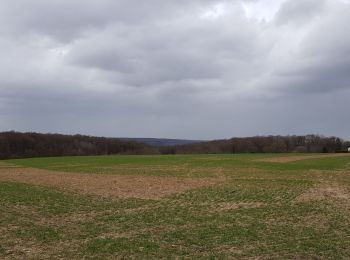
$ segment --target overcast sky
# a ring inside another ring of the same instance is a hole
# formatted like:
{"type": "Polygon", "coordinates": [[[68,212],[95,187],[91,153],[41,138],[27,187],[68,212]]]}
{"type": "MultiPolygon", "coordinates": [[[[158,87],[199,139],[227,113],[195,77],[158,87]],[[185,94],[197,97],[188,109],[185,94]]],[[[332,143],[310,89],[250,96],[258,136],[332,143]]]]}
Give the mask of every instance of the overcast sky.
{"type": "Polygon", "coordinates": [[[159,137],[197,139],[211,139],[270,134],[314,134],[335,135],[350,140],[350,2],[342,0],[114,0],[0,0],[0,131],[7,130],[88,134],[92,135],[122,137],[159,137]]]}

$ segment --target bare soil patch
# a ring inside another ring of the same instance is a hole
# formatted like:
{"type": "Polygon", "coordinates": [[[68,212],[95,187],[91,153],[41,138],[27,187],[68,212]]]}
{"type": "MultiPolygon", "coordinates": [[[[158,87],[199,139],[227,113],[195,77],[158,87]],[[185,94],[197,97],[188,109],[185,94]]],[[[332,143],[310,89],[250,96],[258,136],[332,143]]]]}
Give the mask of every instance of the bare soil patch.
{"type": "Polygon", "coordinates": [[[336,157],[341,157],[350,156],[350,154],[346,153],[335,153],[333,154],[328,154],[310,155],[294,156],[290,156],[267,158],[257,160],[257,161],[264,162],[283,163],[295,162],[296,161],[311,159],[318,159],[336,157]]]}
{"type": "Polygon", "coordinates": [[[30,168],[22,168],[0,167],[0,181],[6,181],[17,182],[48,187],[52,187],[70,191],[74,191],[89,194],[97,195],[105,197],[130,198],[158,199],[176,193],[180,193],[191,189],[214,185],[220,182],[219,178],[191,178],[169,177],[141,176],[126,176],[95,174],[88,174],[70,173],[50,171],[30,168]]]}
{"type": "Polygon", "coordinates": [[[334,199],[348,201],[350,197],[350,195],[346,189],[344,187],[337,183],[327,182],[324,182],[317,184],[306,192],[302,194],[296,198],[296,202],[305,202],[314,201],[334,199]]]}

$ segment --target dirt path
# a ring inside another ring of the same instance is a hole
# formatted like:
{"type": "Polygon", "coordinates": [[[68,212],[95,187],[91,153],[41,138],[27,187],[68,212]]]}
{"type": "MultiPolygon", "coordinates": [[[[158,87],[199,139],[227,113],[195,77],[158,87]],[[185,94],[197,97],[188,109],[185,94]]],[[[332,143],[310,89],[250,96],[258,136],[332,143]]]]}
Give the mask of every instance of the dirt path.
{"type": "Polygon", "coordinates": [[[0,169],[0,181],[6,181],[23,183],[48,187],[52,187],[65,190],[97,195],[105,197],[130,198],[158,199],[171,194],[183,192],[187,190],[216,184],[221,181],[216,178],[191,178],[169,177],[141,176],[125,176],[94,174],[83,174],[58,172],[29,168],[19,168],[2,166],[0,169]]]}
{"type": "Polygon", "coordinates": [[[342,157],[349,156],[350,158],[350,154],[348,153],[334,153],[332,154],[324,154],[312,155],[292,156],[283,156],[279,157],[267,158],[257,160],[257,161],[264,162],[283,163],[295,162],[296,161],[311,159],[318,159],[336,157],[342,157]]]}

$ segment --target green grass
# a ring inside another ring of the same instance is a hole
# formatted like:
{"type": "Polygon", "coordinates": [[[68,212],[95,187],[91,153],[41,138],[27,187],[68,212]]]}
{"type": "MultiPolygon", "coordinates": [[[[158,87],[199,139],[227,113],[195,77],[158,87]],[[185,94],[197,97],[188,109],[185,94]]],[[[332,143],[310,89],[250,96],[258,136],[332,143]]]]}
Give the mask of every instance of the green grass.
{"type": "Polygon", "coordinates": [[[349,168],[349,157],[344,157],[302,160],[290,163],[276,163],[260,162],[259,159],[268,158],[276,156],[311,156],[314,154],[249,154],[247,155],[241,154],[235,155],[181,155],[159,156],[109,156],[69,157],[61,157],[22,159],[6,161],[18,166],[39,168],[48,170],[68,172],[93,173],[111,174],[144,175],[175,176],[188,176],[190,172],[196,176],[197,172],[199,176],[209,175],[213,175],[213,171],[219,168],[229,172],[233,170],[244,169],[257,168],[261,170],[276,171],[328,170],[336,170],[349,168]]]}
{"type": "Polygon", "coordinates": [[[0,182],[0,258],[66,258],[70,259],[85,258],[174,258],[224,258],[300,259],[350,259],[350,205],[348,201],[340,198],[325,198],[317,200],[299,201],[299,197],[320,182],[340,184],[346,190],[350,191],[350,173],[349,168],[350,158],[346,157],[304,160],[287,164],[258,162],[257,159],[276,155],[192,155],[188,156],[117,156],[44,158],[7,161],[15,165],[70,172],[172,176],[196,177],[217,176],[218,169],[226,177],[226,181],[220,185],[190,190],[181,194],[175,194],[159,200],[131,199],[105,199],[98,197],[59,191],[54,189],[17,183],[0,182]]]}

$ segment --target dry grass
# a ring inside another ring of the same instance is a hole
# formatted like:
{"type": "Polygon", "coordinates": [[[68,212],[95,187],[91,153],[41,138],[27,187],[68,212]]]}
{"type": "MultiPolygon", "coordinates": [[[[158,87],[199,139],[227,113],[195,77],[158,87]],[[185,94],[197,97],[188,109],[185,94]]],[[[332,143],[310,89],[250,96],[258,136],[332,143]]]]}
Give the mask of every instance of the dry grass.
{"type": "Polygon", "coordinates": [[[296,202],[308,202],[312,201],[329,200],[343,200],[348,201],[350,197],[350,196],[346,189],[338,183],[326,182],[322,182],[317,184],[306,192],[302,194],[296,198],[296,202]]]}
{"type": "Polygon", "coordinates": [[[224,202],[216,205],[216,207],[214,211],[221,212],[221,211],[225,211],[237,209],[248,209],[261,207],[266,205],[266,203],[258,202],[224,202]]]}

